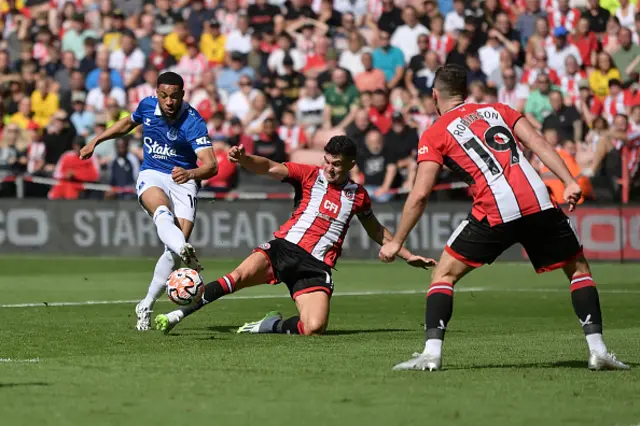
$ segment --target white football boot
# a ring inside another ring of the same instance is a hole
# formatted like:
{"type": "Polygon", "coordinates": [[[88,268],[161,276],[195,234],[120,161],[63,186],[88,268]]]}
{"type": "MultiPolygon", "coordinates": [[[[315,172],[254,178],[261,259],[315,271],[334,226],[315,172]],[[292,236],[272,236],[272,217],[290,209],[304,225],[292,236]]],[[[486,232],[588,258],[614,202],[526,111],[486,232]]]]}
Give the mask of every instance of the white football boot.
{"type": "Polygon", "coordinates": [[[588,368],[591,370],[626,370],[630,369],[630,367],[617,359],[614,353],[605,353],[603,354],[595,352],[591,352],[588,362],[588,368]]]}
{"type": "Polygon", "coordinates": [[[271,311],[264,316],[261,320],[253,322],[246,323],[242,326],[235,332],[239,334],[244,333],[272,333],[274,324],[278,321],[282,321],[282,314],[275,311],[271,311]]]}
{"type": "Polygon", "coordinates": [[[146,307],[142,307],[141,302],[136,305],[135,310],[137,317],[136,330],[141,331],[147,331],[151,329],[151,316],[152,310],[146,307]]]}
{"type": "Polygon", "coordinates": [[[393,367],[393,371],[414,370],[427,371],[433,371],[440,370],[442,365],[441,357],[438,357],[424,353],[414,353],[413,358],[407,361],[398,364],[393,367]]]}
{"type": "Polygon", "coordinates": [[[185,243],[182,247],[180,251],[179,255],[187,267],[196,271],[200,272],[204,269],[198,259],[195,252],[195,248],[189,243],[185,243]]]}

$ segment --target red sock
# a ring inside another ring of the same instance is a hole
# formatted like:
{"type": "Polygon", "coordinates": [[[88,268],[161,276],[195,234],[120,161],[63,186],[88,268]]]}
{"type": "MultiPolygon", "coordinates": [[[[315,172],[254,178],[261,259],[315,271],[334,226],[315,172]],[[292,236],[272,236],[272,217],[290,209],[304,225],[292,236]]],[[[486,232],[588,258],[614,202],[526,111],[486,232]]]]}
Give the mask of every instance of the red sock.
{"type": "Polygon", "coordinates": [[[227,274],[219,279],[218,280],[225,294],[233,293],[235,290],[235,286],[236,282],[232,276],[231,274],[227,274]]]}

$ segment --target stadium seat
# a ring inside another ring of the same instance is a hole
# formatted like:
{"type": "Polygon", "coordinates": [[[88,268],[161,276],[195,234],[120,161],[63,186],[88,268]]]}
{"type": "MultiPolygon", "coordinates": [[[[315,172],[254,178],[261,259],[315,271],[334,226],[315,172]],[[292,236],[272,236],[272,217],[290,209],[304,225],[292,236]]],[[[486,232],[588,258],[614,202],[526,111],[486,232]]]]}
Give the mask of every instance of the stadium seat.
{"type": "Polygon", "coordinates": [[[293,162],[312,165],[321,165],[323,161],[323,155],[324,155],[322,150],[314,150],[300,149],[293,151],[290,155],[290,161],[293,162]]]}

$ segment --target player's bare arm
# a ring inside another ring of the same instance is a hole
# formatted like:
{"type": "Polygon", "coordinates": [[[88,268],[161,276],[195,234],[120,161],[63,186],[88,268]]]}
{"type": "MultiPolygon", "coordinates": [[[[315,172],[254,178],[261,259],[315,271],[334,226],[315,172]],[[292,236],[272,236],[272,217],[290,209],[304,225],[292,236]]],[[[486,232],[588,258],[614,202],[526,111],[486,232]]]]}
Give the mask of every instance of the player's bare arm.
{"type": "Polygon", "coordinates": [[[288,177],[289,172],[286,166],[280,163],[275,162],[263,157],[254,155],[247,155],[243,145],[235,146],[230,149],[228,155],[230,161],[237,164],[253,173],[268,176],[276,180],[282,181],[288,177]]]}
{"type": "MultiPolygon", "coordinates": [[[[393,234],[379,222],[377,218],[374,214],[367,215],[369,216],[361,215],[357,216],[371,240],[382,246],[387,243],[393,241],[393,234]]],[[[412,254],[407,248],[402,246],[396,255],[404,260],[411,266],[428,269],[430,267],[435,266],[437,262],[435,260],[412,254]]]]}
{"type": "Polygon", "coordinates": [[[128,134],[140,124],[135,122],[134,122],[130,116],[126,116],[117,121],[103,132],[97,136],[81,149],[80,154],[80,159],[88,159],[92,156],[96,146],[105,141],[121,137],[128,134]]]}
{"type": "Polygon", "coordinates": [[[380,259],[384,262],[391,262],[400,251],[410,232],[415,226],[422,215],[427,203],[428,198],[435,184],[441,169],[440,164],[430,161],[423,161],[418,166],[415,183],[404,205],[402,216],[395,235],[391,241],[386,243],[381,247],[379,255],[380,259]]]}
{"type": "Polygon", "coordinates": [[[217,174],[218,168],[217,161],[211,148],[197,150],[196,154],[202,165],[195,169],[186,170],[186,169],[179,167],[174,167],[172,170],[172,178],[176,183],[181,184],[185,183],[192,179],[200,181],[209,179],[217,174]]]}
{"type": "Polygon", "coordinates": [[[514,128],[516,135],[523,145],[535,153],[542,163],[547,167],[564,183],[565,187],[564,199],[569,203],[569,210],[573,211],[582,194],[580,187],[573,177],[561,158],[557,153],[535,129],[527,119],[524,118],[517,121],[514,128]]]}

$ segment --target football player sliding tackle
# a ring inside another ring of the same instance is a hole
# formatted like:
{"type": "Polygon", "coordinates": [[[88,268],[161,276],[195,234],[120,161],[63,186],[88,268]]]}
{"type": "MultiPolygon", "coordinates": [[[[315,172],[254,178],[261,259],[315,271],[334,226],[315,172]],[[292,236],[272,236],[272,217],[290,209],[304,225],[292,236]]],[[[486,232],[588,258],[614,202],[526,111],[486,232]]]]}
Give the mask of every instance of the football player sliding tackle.
{"type": "Polygon", "coordinates": [[[157,82],[157,97],[148,97],[142,100],[133,114],[121,119],[95,138],[81,150],[80,157],[86,159],[91,157],[96,146],[105,141],[127,135],[139,125],[143,125],[144,157],[136,185],[139,201],[143,208],[154,220],[159,238],[165,246],[165,250],[157,262],[147,295],[135,308],[137,319],[136,329],[141,331],[150,330],[150,316],[154,303],[164,292],[169,275],[180,266],[181,259],[189,268],[199,271],[201,267],[193,247],[188,241],[193,228],[197,202],[198,182],[213,177],[217,171],[217,164],[208,135],[206,124],[197,111],[184,101],[183,79],[177,74],[170,71],[159,75],[157,82]],[[202,166],[196,165],[200,159],[202,166]]]}
{"type": "MultiPolygon", "coordinates": [[[[232,147],[229,153],[230,160],[250,171],[292,184],[296,191],[294,210],[290,219],[276,232],[273,240],[260,246],[233,271],[206,285],[202,298],[191,305],[155,318],[156,328],[165,332],[169,331],[185,318],[210,303],[228,294],[256,285],[285,282],[297,307],[299,315],[285,319],[277,312],[270,312],[260,321],[245,324],[237,332],[260,333],[280,333],[310,335],[322,334],[327,326],[333,289],[332,270],[340,254],[345,235],[353,215],[357,216],[371,239],[380,245],[391,241],[392,235],[377,219],[371,209],[371,202],[365,189],[349,179],[350,170],[355,166],[356,144],[345,136],[335,136],[326,144],[324,151],[324,165],[320,167],[291,163],[277,163],[263,157],[246,154],[243,146],[232,147]]],[[[426,268],[434,265],[435,261],[414,255],[404,247],[399,247],[396,254],[413,267],[426,268]]]]}
{"type": "Polygon", "coordinates": [[[603,340],[603,323],[597,289],[577,236],[568,218],[550,197],[545,185],[523,154],[519,142],[532,151],[565,185],[564,197],[571,212],[581,197],[580,187],[556,152],[520,113],[502,104],[466,104],[467,90],[465,70],[455,65],[446,65],[436,72],[433,94],[441,118],[421,136],[418,152],[418,169],[415,184],[406,201],[396,235],[379,250],[381,261],[390,262],[402,249],[402,245],[421,216],[443,164],[460,173],[471,186],[474,196],[472,212],[452,234],[434,271],[426,302],[426,341],[423,353],[414,354],[414,358],[394,366],[395,370],[440,370],[442,363],[442,348],[447,326],[452,316],[454,286],[466,274],[486,263],[491,263],[505,250],[517,242],[523,245],[537,273],[562,268],[568,280],[573,307],[585,334],[590,356],[587,364],[590,369],[628,369],[609,352],[603,340]]]}

